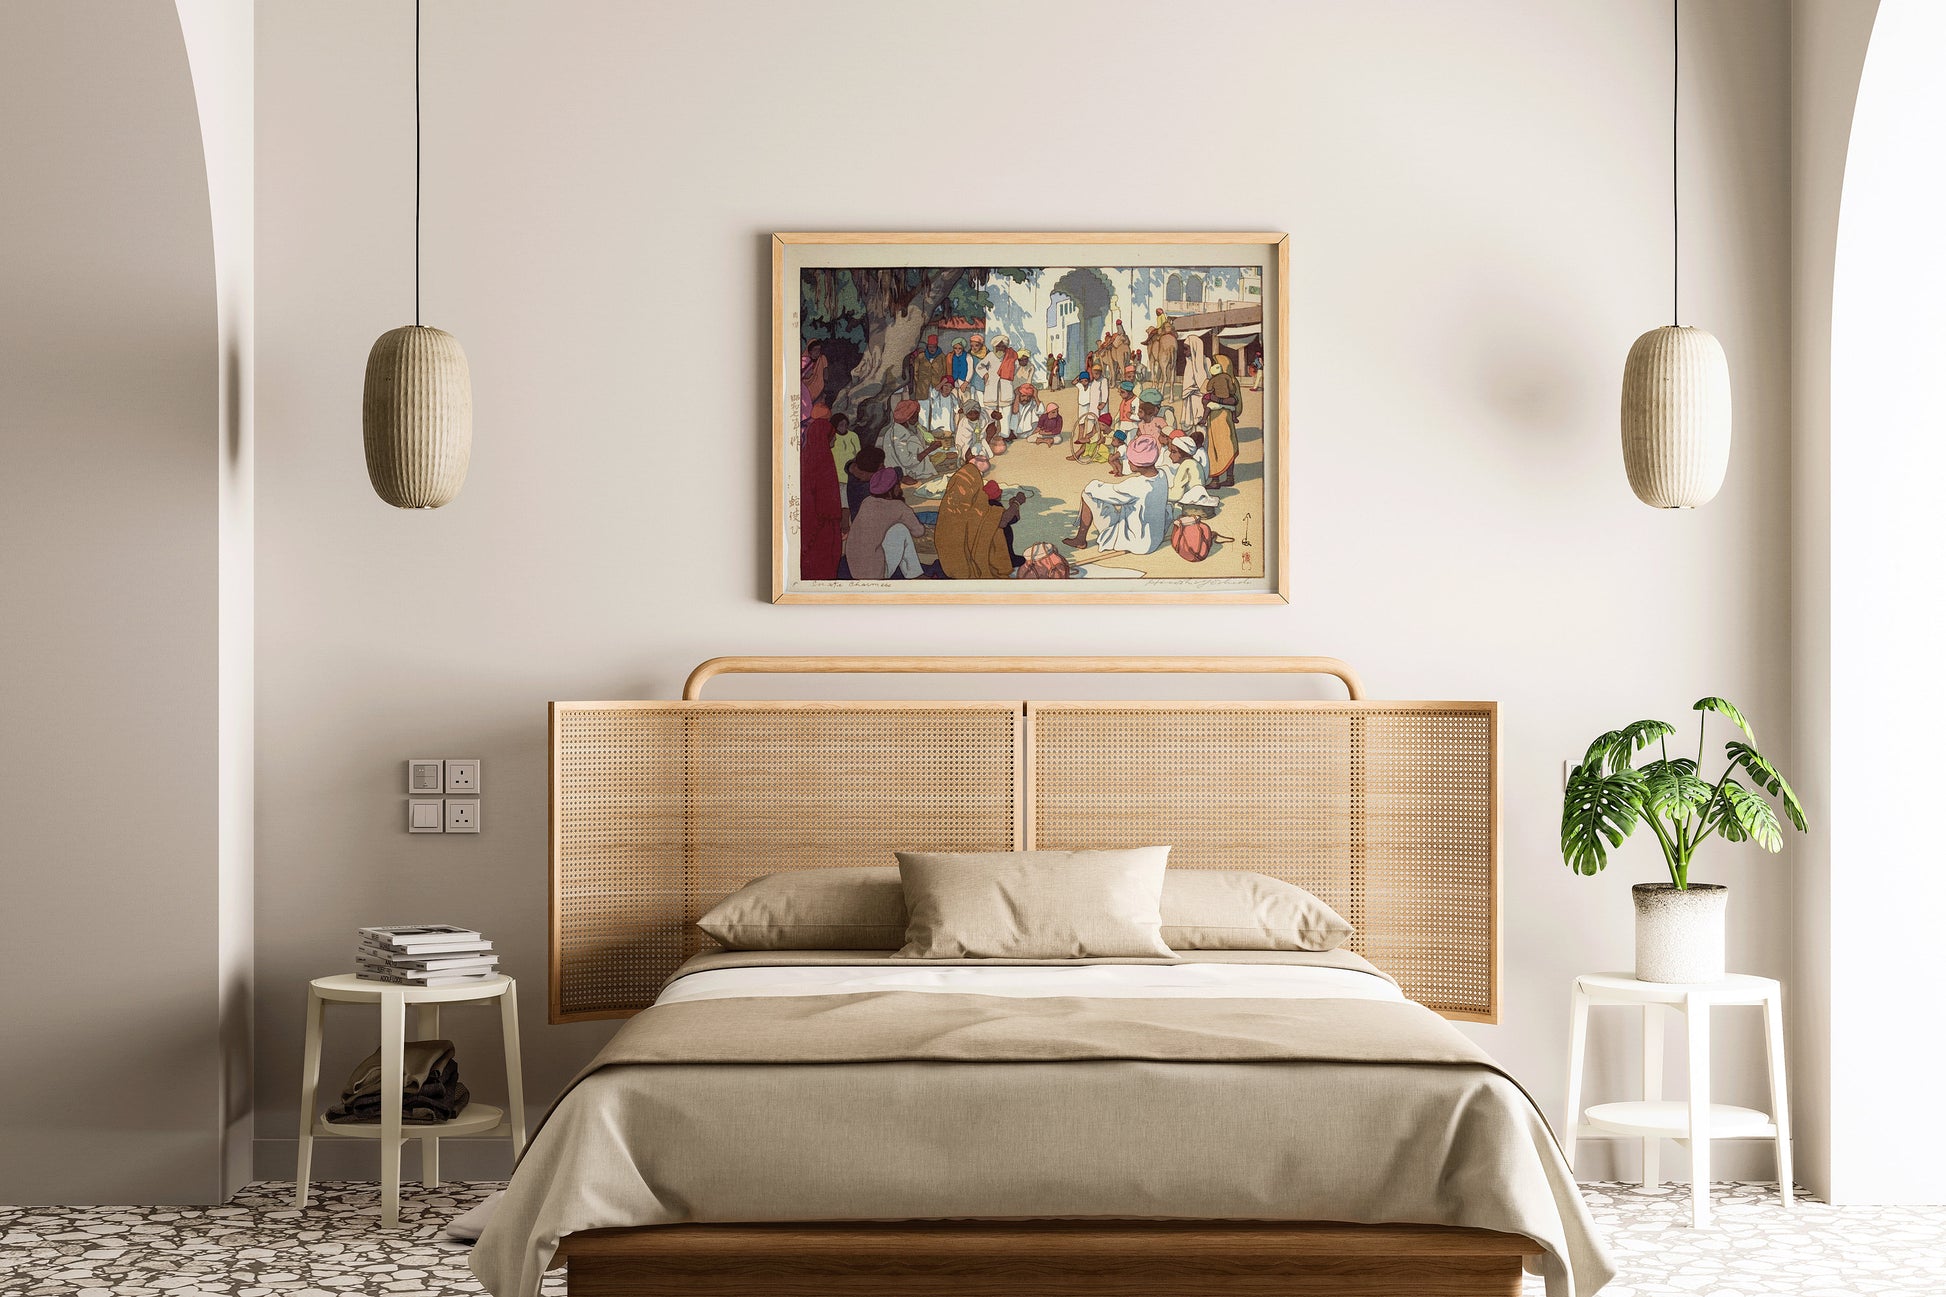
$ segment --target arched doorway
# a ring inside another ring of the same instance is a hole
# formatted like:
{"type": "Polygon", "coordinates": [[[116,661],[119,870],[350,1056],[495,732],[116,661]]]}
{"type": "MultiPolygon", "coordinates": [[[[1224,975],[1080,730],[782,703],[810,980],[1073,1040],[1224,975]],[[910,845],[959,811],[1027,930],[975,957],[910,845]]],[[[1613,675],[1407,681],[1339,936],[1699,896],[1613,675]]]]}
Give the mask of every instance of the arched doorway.
{"type": "Polygon", "coordinates": [[[1079,360],[1099,338],[1112,317],[1113,293],[1107,278],[1094,268],[1080,267],[1068,271],[1053,285],[1052,294],[1072,300],[1076,308],[1076,317],[1067,325],[1064,354],[1069,358],[1068,372],[1072,374],[1079,369],[1079,360]]]}

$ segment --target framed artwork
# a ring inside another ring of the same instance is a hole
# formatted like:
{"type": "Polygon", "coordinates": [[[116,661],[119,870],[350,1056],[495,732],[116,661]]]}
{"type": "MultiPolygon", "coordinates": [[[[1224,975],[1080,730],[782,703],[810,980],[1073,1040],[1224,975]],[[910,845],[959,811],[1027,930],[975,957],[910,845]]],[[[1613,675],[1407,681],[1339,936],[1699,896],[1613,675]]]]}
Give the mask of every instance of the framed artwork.
{"type": "Polygon", "coordinates": [[[773,601],[784,603],[1274,603],[1288,601],[1285,465],[1289,441],[1287,234],[787,234],[773,236],[773,601]]]}

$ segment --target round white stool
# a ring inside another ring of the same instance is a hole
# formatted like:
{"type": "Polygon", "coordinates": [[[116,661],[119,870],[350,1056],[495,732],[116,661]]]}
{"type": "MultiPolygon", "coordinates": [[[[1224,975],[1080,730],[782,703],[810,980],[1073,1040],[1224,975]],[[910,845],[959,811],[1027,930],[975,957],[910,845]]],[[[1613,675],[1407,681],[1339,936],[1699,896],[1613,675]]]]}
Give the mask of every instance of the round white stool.
{"type": "Polygon", "coordinates": [[[302,1208],[307,1204],[314,1137],[376,1139],[380,1150],[383,1228],[396,1228],[399,1219],[400,1151],[404,1138],[420,1139],[425,1186],[436,1187],[439,1182],[437,1145],[440,1138],[467,1135],[508,1135],[517,1160],[526,1142],[518,1035],[516,987],[513,978],[498,974],[475,982],[438,987],[414,987],[364,980],[352,974],[315,978],[309,986],[303,1067],[295,1206],[302,1208]],[[414,1006],[416,1034],[422,1039],[438,1038],[440,1005],[496,1002],[500,1004],[509,1110],[471,1101],[454,1120],[435,1124],[405,1126],[402,1120],[406,1005],[414,1006]],[[315,1111],[325,1005],[330,1003],[378,1005],[380,1009],[381,1119],[378,1123],[330,1123],[315,1111]]]}
{"type": "Polygon", "coordinates": [[[1563,1152],[1571,1168],[1578,1138],[1640,1138],[1643,1144],[1643,1187],[1658,1186],[1660,1141],[1665,1138],[1689,1142],[1692,1166],[1692,1219],[1697,1229],[1709,1225],[1710,1145],[1714,1139],[1774,1139],[1782,1201],[1787,1210],[1794,1200],[1780,983],[1773,979],[1736,973],[1709,984],[1646,983],[1627,973],[1596,973],[1577,976],[1572,990],[1570,1059],[1563,1152]],[[1719,1005],[1760,1006],[1764,1009],[1772,1115],[1739,1106],[1710,1103],[1710,1010],[1719,1005]],[[1643,1011],[1643,1100],[1595,1105],[1582,1114],[1581,1097],[1588,1009],[1597,1005],[1640,1005],[1643,1011]],[[1681,1010],[1687,1020],[1689,1094],[1684,1102],[1662,1100],[1664,1014],[1667,1009],[1681,1010]]]}

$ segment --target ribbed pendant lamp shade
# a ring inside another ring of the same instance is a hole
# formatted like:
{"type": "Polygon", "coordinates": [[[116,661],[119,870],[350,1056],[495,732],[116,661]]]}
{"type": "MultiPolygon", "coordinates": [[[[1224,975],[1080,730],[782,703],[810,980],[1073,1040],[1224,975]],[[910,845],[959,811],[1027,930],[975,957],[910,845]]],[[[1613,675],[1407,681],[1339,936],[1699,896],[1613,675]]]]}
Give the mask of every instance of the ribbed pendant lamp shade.
{"type": "Polygon", "coordinates": [[[1664,326],[1640,335],[1627,354],[1621,394],[1621,426],[1624,460],[1630,486],[1641,501],[1656,508],[1689,508],[1705,504],[1718,493],[1727,472],[1732,427],[1730,378],[1724,349],[1711,333],[1694,327],[1664,326]]]}
{"type": "Polygon", "coordinates": [[[363,395],[363,439],[369,478],[376,493],[389,505],[409,509],[439,508],[454,499],[464,483],[470,462],[473,411],[468,362],[456,337],[420,323],[420,193],[422,169],[420,115],[420,3],[414,0],[414,324],[387,331],[375,342],[368,356],[363,395]]]}
{"type": "Polygon", "coordinates": [[[368,357],[363,396],[364,448],[372,487],[385,502],[399,508],[437,508],[454,499],[464,482],[469,465],[472,437],[472,403],[468,362],[456,337],[436,328],[413,325],[389,330],[376,341],[368,357]]]}
{"type": "Polygon", "coordinates": [[[1625,361],[1620,407],[1622,447],[1628,481],[1637,498],[1654,508],[1696,508],[1715,497],[1725,478],[1731,441],[1731,392],[1727,360],[1721,344],[1708,331],[1680,325],[1680,207],[1679,202],[1680,0],[1671,0],[1672,34],[1670,213],[1672,226],[1671,325],[1650,330],[1634,341],[1625,361]]]}

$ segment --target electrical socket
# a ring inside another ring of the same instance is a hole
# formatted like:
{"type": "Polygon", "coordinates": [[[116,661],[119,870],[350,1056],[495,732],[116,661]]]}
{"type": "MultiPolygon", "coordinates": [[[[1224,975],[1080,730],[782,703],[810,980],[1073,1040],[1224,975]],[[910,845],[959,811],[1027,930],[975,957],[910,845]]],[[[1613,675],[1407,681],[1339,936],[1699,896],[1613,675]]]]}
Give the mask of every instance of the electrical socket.
{"type": "Polygon", "coordinates": [[[450,798],[445,800],[444,831],[448,833],[477,833],[481,831],[481,802],[476,799],[464,799],[450,798]]]}
{"type": "Polygon", "coordinates": [[[477,794],[481,792],[481,760],[477,758],[465,759],[447,758],[444,762],[444,792],[448,794],[460,793],[467,794],[477,794]]]}

